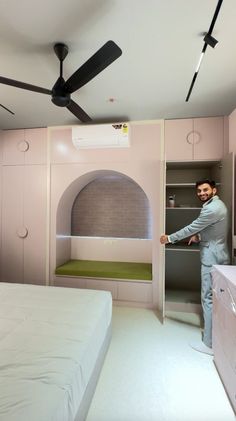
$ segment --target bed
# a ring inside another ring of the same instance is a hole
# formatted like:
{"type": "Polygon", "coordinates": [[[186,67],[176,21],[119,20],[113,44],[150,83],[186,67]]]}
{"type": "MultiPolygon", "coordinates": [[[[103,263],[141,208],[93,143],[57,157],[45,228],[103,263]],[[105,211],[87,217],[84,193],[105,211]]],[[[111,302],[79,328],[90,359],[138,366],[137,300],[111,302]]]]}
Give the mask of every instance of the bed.
{"type": "Polygon", "coordinates": [[[93,394],[102,364],[109,344],[111,333],[112,305],[111,293],[104,291],[86,290],[67,288],[17,284],[0,283],[0,421],[80,421],[85,419],[93,394]]]}

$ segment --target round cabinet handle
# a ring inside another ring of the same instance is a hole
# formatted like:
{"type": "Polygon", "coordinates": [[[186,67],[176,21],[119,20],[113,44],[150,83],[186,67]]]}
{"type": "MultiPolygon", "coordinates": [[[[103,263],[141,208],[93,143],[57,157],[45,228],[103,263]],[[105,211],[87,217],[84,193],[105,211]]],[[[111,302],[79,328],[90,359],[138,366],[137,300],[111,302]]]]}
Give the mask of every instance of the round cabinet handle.
{"type": "Polygon", "coordinates": [[[19,142],[17,146],[19,151],[22,152],[26,152],[29,148],[29,143],[26,141],[22,141],[20,142],[19,142]]]}
{"type": "Polygon", "coordinates": [[[17,230],[17,234],[19,238],[26,238],[28,234],[28,229],[25,227],[21,227],[17,230]]]}
{"type": "Polygon", "coordinates": [[[194,131],[192,131],[188,133],[186,138],[188,143],[192,145],[193,143],[194,145],[194,131]]]}
{"type": "Polygon", "coordinates": [[[187,138],[187,142],[192,145],[197,144],[200,142],[201,138],[201,136],[199,132],[195,131],[192,131],[188,133],[187,138]]]}
{"type": "Polygon", "coordinates": [[[197,144],[200,142],[201,138],[201,136],[199,132],[195,131],[194,132],[194,142],[192,143],[197,144]]]}

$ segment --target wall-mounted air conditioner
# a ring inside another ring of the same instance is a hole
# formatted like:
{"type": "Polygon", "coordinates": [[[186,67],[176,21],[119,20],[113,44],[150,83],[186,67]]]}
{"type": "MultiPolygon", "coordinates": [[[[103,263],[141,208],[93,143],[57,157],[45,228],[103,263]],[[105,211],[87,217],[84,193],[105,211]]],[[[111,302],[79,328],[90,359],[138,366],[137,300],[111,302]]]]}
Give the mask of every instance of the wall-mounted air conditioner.
{"type": "Polygon", "coordinates": [[[72,127],[72,141],[74,145],[77,149],[86,149],[93,148],[91,149],[102,148],[123,148],[129,147],[129,127],[128,123],[118,123],[114,124],[94,125],[82,126],[78,126],[72,127]]]}

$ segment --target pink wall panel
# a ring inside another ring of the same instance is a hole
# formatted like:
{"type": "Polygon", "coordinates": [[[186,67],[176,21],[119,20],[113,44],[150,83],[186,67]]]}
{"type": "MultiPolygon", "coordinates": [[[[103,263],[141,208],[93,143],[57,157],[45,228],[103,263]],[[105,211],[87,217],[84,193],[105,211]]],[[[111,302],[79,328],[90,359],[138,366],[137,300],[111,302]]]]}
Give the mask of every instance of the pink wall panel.
{"type": "Polygon", "coordinates": [[[236,108],[229,116],[229,152],[235,152],[236,154],[236,108]]]}
{"type": "Polygon", "coordinates": [[[149,124],[133,123],[129,123],[130,141],[130,148],[112,148],[82,149],[80,150],[76,149],[72,142],[71,127],[65,128],[51,129],[50,139],[51,137],[51,159],[50,157],[52,163],[93,162],[97,163],[102,162],[121,162],[142,160],[155,160],[160,154],[160,147],[164,147],[160,143],[160,124],[154,122],[149,124]]]}
{"type": "Polygon", "coordinates": [[[78,150],[72,145],[70,128],[59,129],[51,129],[51,158],[52,162],[51,173],[51,253],[50,257],[51,265],[50,273],[53,279],[56,265],[63,263],[68,255],[68,235],[70,235],[70,210],[73,202],[79,191],[87,184],[105,171],[115,171],[131,178],[144,190],[150,203],[153,223],[152,230],[153,247],[152,252],[153,274],[153,303],[162,311],[163,303],[162,254],[163,248],[160,247],[159,238],[164,229],[163,225],[164,217],[164,203],[163,198],[164,190],[163,186],[164,178],[163,122],[158,121],[149,123],[131,123],[131,129],[130,148],[116,149],[100,149],[78,150]]]}

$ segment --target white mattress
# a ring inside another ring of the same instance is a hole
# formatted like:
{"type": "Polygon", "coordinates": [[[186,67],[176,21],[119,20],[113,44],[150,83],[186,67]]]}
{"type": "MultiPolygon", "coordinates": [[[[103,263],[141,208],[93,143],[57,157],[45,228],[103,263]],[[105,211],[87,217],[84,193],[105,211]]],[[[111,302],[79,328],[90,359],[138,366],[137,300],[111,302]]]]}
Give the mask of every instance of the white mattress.
{"type": "Polygon", "coordinates": [[[74,419],[95,364],[100,349],[111,321],[112,313],[112,301],[110,292],[53,287],[0,283],[0,421],[70,421],[74,419]]]}

